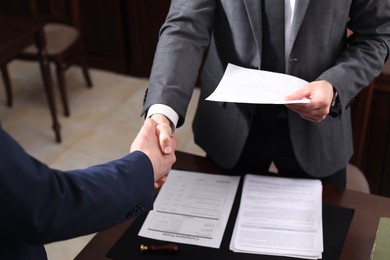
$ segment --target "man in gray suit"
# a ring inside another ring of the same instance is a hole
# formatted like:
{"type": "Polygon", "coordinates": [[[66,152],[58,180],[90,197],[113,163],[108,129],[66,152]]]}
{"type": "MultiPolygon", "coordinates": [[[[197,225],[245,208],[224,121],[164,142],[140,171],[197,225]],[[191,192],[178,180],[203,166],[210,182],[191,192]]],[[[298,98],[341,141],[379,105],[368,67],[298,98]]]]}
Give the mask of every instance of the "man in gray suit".
{"type": "Polygon", "coordinates": [[[159,121],[157,128],[161,149],[167,153],[171,152],[168,136],[184,123],[187,107],[201,67],[201,92],[193,127],[195,142],[204,149],[208,157],[224,168],[255,172],[266,171],[273,160],[281,175],[314,178],[319,178],[325,183],[346,186],[346,167],[353,153],[351,118],[349,108],[355,96],[379,74],[389,55],[390,37],[390,1],[346,0],[327,0],[323,1],[295,0],[172,0],[168,16],[161,30],[149,84],[146,94],[142,114],[159,121]],[[288,98],[309,98],[310,104],[272,105],[255,105],[204,101],[212,93],[221,79],[228,62],[244,67],[276,71],[296,76],[311,82],[288,98]],[[272,39],[278,36],[281,26],[283,42],[278,45],[272,39]],[[348,27],[354,33],[349,37],[345,34],[348,27]],[[281,7],[272,7],[273,3],[281,3],[281,7]],[[283,18],[275,22],[274,18],[283,18]]]}

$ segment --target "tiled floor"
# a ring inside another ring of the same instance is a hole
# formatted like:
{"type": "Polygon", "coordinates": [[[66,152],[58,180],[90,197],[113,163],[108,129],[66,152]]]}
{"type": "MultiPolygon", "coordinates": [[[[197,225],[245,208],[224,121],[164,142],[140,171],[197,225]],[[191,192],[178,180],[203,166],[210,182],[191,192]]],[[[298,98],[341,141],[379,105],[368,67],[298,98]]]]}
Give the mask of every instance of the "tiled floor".
{"type": "MultiPolygon", "coordinates": [[[[66,74],[71,112],[71,116],[67,118],[63,116],[57,92],[57,106],[63,140],[61,144],[55,143],[54,134],[51,128],[51,120],[43,89],[41,75],[37,63],[14,61],[9,64],[9,70],[14,92],[14,107],[8,108],[5,104],[5,97],[2,79],[0,83],[0,118],[2,125],[30,154],[54,168],[65,170],[85,167],[117,158],[127,153],[130,145],[141,126],[143,121],[140,114],[144,92],[147,86],[147,79],[131,77],[99,70],[90,70],[94,85],[92,89],[86,88],[80,69],[76,67],[70,69],[66,74]]],[[[94,234],[46,245],[49,259],[62,260],[73,259],[93,236],[94,234]]],[[[175,134],[179,141],[179,150],[201,155],[206,154],[193,141],[191,123],[196,107],[196,101],[199,96],[199,90],[196,89],[189,107],[186,125],[176,130],[175,134]]],[[[348,174],[348,188],[368,192],[367,184],[363,176],[359,173],[348,174]]],[[[54,78],[54,85],[57,86],[54,78]]]]}
{"type": "MultiPolygon", "coordinates": [[[[0,80],[0,118],[3,128],[9,132],[30,154],[54,168],[66,170],[84,167],[120,157],[128,152],[131,143],[143,122],[140,114],[144,92],[147,86],[147,80],[142,78],[136,78],[99,70],[91,70],[94,87],[90,89],[86,87],[80,69],[76,67],[69,70],[66,75],[69,94],[71,116],[67,118],[63,116],[58,92],[56,92],[59,120],[62,127],[61,131],[63,140],[61,144],[55,143],[54,134],[51,128],[51,121],[38,65],[30,62],[13,61],[8,66],[13,87],[14,99],[14,104],[12,108],[5,106],[5,95],[2,80],[0,80]]],[[[57,260],[73,259],[91,238],[93,234],[69,240],[50,244],[46,246],[49,259],[57,260]]],[[[204,155],[203,151],[193,143],[191,126],[188,122],[184,127],[177,129],[175,133],[179,141],[178,149],[200,155],[204,155]]],[[[190,123],[195,110],[195,101],[199,94],[196,89],[188,113],[190,123]]],[[[53,82],[57,91],[56,81],[53,77],[53,82]]]]}

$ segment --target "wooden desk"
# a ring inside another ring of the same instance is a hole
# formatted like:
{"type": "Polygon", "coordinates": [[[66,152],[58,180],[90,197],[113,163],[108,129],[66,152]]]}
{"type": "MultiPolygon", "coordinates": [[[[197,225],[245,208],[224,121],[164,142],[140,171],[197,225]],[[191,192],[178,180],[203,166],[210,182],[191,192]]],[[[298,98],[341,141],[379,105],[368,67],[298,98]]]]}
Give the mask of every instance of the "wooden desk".
{"type": "MultiPolygon", "coordinates": [[[[368,260],[372,249],[379,221],[379,217],[390,217],[390,198],[382,197],[349,190],[345,190],[333,187],[324,187],[323,198],[323,202],[355,209],[354,215],[344,246],[342,254],[340,259],[351,260],[368,260]]],[[[99,233],[93,238],[79,254],[75,259],[85,259],[90,260],[109,259],[105,255],[132,223],[129,221],[99,233]]],[[[177,161],[174,166],[175,169],[214,173],[219,173],[223,174],[225,172],[203,157],[196,156],[180,152],[177,152],[177,161]]]]}
{"type": "Polygon", "coordinates": [[[0,15],[0,63],[6,87],[6,92],[8,100],[8,105],[12,106],[12,98],[11,83],[9,79],[6,64],[13,59],[24,50],[24,49],[32,44],[36,44],[40,61],[40,66],[42,74],[45,91],[47,98],[52,119],[52,127],[55,133],[55,138],[57,142],[61,142],[60,127],[57,117],[55,102],[49,64],[45,47],[46,43],[42,24],[18,17],[5,15],[0,15]]]}

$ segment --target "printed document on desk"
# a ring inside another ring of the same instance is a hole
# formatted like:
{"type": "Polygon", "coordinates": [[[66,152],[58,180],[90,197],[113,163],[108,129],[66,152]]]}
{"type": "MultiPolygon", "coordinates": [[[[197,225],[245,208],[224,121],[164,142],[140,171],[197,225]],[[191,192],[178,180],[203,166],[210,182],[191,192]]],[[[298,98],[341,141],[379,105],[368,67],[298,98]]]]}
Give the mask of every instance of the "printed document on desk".
{"type": "Polygon", "coordinates": [[[230,249],[235,252],[243,252],[255,254],[284,256],[311,259],[321,259],[323,250],[322,209],[322,183],[318,180],[295,179],[267,176],[252,175],[248,174],[244,178],[243,190],[239,210],[234,228],[230,245],[230,249]]]}
{"type": "Polygon", "coordinates": [[[253,69],[249,69],[234,65],[229,63],[220,82],[215,90],[206,100],[211,101],[260,104],[277,104],[300,103],[310,103],[310,99],[292,100],[286,100],[285,97],[307,84],[308,82],[297,77],[285,74],[266,71],[253,69]]]}
{"type": "Polygon", "coordinates": [[[220,247],[223,236],[233,204],[240,180],[240,176],[231,176],[174,170],[172,170],[168,176],[167,181],[161,188],[156,198],[153,210],[149,212],[138,234],[140,236],[160,240],[216,248],[220,247]]]}

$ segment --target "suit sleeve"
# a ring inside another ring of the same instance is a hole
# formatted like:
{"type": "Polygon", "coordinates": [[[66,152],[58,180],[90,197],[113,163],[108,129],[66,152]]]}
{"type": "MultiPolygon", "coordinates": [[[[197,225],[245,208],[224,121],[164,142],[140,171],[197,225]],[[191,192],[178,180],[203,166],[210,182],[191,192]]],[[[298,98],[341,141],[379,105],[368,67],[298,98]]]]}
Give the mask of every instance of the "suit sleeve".
{"type": "Polygon", "coordinates": [[[327,80],[338,90],[341,104],[344,109],[349,107],[357,93],[363,88],[369,85],[374,78],[379,75],[383,68],[384,64],[389,57],[390,45],[390,1],[377,1],[353,0],[350,9],[348,27],[353,33],[348,40],[348,47],[337,60],[334,66],[322,74],[319,78],[327,80]]]}
{"type": "Polygon", "coordinates": [[[4,130],[0,128],[0,204],[2,211],[0,215],[0,233],[3,238],[21,240],[30,243],[42,244],[97,232],[123,222],[127,219],[146,212],[152,208],[154,196],[154,184],[153,170],[150,160],[144,153],[138,151],[127,155],[120,159],[84,169],[69,171],[61,171],[53,169],[35,159],[26,153],[4,130]]]}
{"type": "Polygon", "coordinates": [[[211,29],[216,5],[216,0],[188,0],[184,1],[180,0],[173,0],[170,5],[170,9],[165,22],[161,28],[157,47],[154,59],[148,88],[145,95],[144,104],[141,114],[144,114],[152,104],[163,104],[169,106],[179,114],[178,126],[179,128],[184,122],[185,115],[195,86],[203,54],[209,43],[210,37],[209,33],[211,29]]]}

